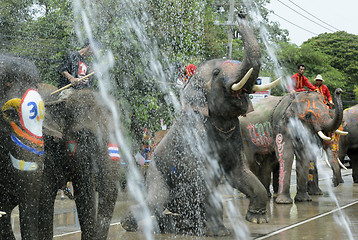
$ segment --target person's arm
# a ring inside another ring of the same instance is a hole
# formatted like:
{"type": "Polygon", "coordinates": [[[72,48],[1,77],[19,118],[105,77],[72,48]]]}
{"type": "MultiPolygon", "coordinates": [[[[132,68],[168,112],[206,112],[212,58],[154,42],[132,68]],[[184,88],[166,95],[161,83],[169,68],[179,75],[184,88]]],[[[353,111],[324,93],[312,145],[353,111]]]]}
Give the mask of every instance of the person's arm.
{"type": "Polygon", "coordinates": [[[304,85],[310,89],[312,91],[316,90],[316,87],[312,85],[306,77],[302,78],[304,79],[304,85]]]}
{"type": "Polygon", "coordinates": [[[69,80],[72,85],[78,85],[79,81],[78,83],[77,78],[73,77],[68,71],[64,71],[60,73],[69,80]]]}
{"type": "Polygon", "coordinates": [[[325,86],[325,90],[327,98],[329,102],[333,107],[334,105],[334,103],[333,103],[331,95],[329,90],[327,86],[325,86]]]}

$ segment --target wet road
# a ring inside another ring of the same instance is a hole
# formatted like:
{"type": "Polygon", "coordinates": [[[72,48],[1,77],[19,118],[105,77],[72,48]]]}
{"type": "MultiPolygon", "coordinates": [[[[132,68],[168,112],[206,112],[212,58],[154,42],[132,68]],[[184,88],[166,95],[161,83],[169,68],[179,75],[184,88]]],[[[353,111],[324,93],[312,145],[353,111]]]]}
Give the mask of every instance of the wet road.
{"type": "MultiPolygon", "coordinates": [[[[269,224],[253,224],[242,220],[246,213],[249,201],[244,195],[232,189],[230,193],[223,193],[224,205],[232,204],[240,212],[229,219],[237,223],[235,228],[240,228],[238,231],[248,232],[248,235],[241,237],[233,236],[222,238],[198,237],[194,237],[158,234],[153,236],[153,239],[178,239],[183,240],[200,239],[204,240],[215,239],[285,239],[358,239],[358,184],[353,184],[351,174],[351,170],[342,170],[344,183],[335,188],[331,188],[338,201],[336,201],[329,193],[330,180],[320,179],[320,186],[325,194],[318,196],[312,196],[312,202],[308,202],[285,205],[280,205],[274,204],[274,197],[268,203],[268,208],[270,219],[269,224]],[[341,208],[340,210],[337,206],[337,202],[341,208]]],[[[80,232],[75,209],[74,201],[68,199],[62,200],[58,194],[55,206],[55,234],[54,239],[59,240],[75,240],[80,239],[80,232]]],[[[131,240],[142,239],[146,237],[141,233],[133,233],[124,231],[118,222],[120,217],[123,213],[133,202],[130,196],[125,193],[121,193],[118,199],[108,239],[110,240],[125,239],[131,240]]],[[[15,208],[12,219],[15,233],[17,233],[17,239],[22,239],[19,237],[18,216],[18,212],[15,208]]],[[[224,218],[226,226],[234,232],[228,218],[225,214],[224,218]]],[[[294,197],[295,185],[291,186],[292,197],[294,197]]]]}

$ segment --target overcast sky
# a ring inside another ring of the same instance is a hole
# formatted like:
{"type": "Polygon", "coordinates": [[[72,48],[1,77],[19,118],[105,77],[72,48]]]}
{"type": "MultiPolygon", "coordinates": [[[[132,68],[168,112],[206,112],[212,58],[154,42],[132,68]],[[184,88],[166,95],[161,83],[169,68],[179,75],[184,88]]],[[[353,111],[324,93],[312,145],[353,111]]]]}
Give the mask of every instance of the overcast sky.
{"type": "Polygon", "coordinates": [[[271,0],[271,3],[266,5],[269,10],[273,10],[278,16],[271,14],[269,18],[270,20],[279,22],[282,29],[288,29],[290,41],[300,46],[305,41],[312,37],[325,32],[330,33],[340,30],[350,33],[358,35],[358,0],[297,0],[271,0]],[[286,21],[292,22],[292,24],[286,21]]]}

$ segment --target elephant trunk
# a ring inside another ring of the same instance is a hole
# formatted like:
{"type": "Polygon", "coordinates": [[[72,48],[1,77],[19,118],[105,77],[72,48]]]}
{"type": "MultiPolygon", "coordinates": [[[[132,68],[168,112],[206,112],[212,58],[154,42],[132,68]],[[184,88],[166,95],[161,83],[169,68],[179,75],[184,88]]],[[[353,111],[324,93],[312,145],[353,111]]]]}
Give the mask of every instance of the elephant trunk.
{"type": "Polygon", "coordinates": [[[334,101],[335,107],[335,111],[333,119],[332,119],[323,126],[323,131],[326,132],[332,132],[338,129],[342,122],[343,116],[343,107],[341,97],[342,90],[343,89],[339,88],[335,90],[335,96],[334,101]]]}
{"type": "Polygon", "coordinates": [[[244,44],[245,53],[243,61],[238,70],[235,77],[232,81],[228,81],[227,86],[235,91],[240,90],[238,89],[244,88],[248,92],[252,92],[253,85],[254,85],[258,77],[261,64],[261,56],[260,47],[253,32],[248,23],[245,17],[245,13],[240,12],[238,15],[238,20],[240,33],[242,37],[242,40],[244,44]],[[235,84],[239,83],[242,79],[240,86],[235,89],[231,88],[235,84]]]}

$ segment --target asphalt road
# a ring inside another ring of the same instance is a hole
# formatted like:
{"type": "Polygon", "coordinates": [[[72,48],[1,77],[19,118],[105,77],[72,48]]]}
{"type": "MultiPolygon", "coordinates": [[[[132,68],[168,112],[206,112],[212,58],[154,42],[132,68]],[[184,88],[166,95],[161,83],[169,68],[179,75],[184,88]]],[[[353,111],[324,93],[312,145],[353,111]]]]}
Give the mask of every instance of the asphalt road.
{"type": "MultiPolygon", "coordinates": [[[[270,217],[270,222],[266,224],[254,224],[243,220],[246,213],[249,201],[244,195],[233,189],[227,189],[225,185],[220,186],[224,205],[227,211],[224,215],[224,219],[225,225],[233,232],[232,236],[215,238],[205,237],[182,236],[166,234],[159,234],[151,235],[148,239],[177,239],[181,240],[202,239],[297,239],[358,239],[358,184],[353,183],[351,175],[351,170],[342,170],[344,183],[337,187],[330,187],[332,180],[320,176],[320,186],[324,194],[319,196],[312,196],[312,202],[308,202],[284,205],[279,205],[274,202],[274,196],[268,203],[268,213],[270,217]]],[[[67,199],[61,200],[59,193],[55,204],[54,239],[59,240],[75,240],[80,239],[80,231],[76,213],[74,201],[67,199]]],[[[127,239],[133,240],[140,239],[146,239],[145,234],[138,232],[127,232],[120,226],[119,218],[134,201],[126,192],[121,192],[118,198],[108,240],[127,239]]],[[[19,237],[18,212],[16,208],[13,212],[12,220],[17,239],[22,239],[19,237]]],[[[293,198],[295,194],[295,184],[291,184],[291,194],[293,198]]],[[[295,174],[293,174],[292,181],[295,182],[295,174]]],[[[327,171],[329,176],[331,171],[327,171]]]]}

